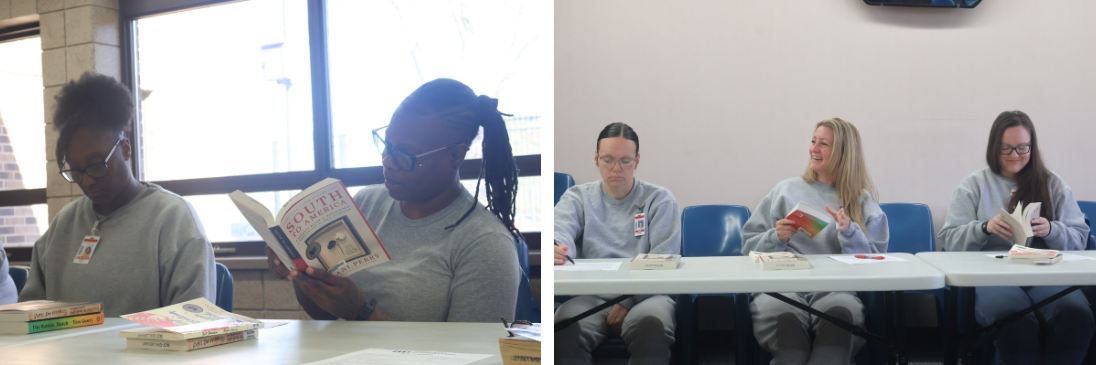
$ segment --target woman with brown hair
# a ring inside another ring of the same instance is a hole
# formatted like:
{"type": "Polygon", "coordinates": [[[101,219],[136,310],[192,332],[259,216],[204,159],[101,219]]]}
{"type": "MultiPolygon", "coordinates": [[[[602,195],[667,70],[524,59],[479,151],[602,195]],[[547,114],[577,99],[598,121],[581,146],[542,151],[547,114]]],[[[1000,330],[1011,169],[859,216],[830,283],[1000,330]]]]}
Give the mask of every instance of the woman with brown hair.
{"type": "MultiPolygon", "coordinates": [[[[1034,127],[1028,115],[1020,111],[1005,111],[998,116],[991,129],[986,155],[988,167],[968,175],[957,188],[947,211],[945,223],[938,236],[947,251],[1007,251],[1012,247],[1010,226],[997,214],[1002,208],[1011,212],[1020,204],[1042,203],[1039,214],[1031,223],[1034,236],[1031,247],[1061,250],[1084,250],[1089,231],[1071,189],[1058,175],[1046,169],[1041,157],[1034,127]]],[[[1003,363],[1032,363],[1077,364],[1083,360],[1096,324],[1086,298],[1079,292],[1073,292],[1047,305],[1000,330],[994,341],[1003,363]],[[1039,342],[1040,326],[1047,335],[1043,346],[1039,342]]],[[[988,325],[1003,317],[1014,314],[1067,288],[1063,286],[1044,287],[977,287],[975,300],[976,320],[982,325],[988,325]]]]}

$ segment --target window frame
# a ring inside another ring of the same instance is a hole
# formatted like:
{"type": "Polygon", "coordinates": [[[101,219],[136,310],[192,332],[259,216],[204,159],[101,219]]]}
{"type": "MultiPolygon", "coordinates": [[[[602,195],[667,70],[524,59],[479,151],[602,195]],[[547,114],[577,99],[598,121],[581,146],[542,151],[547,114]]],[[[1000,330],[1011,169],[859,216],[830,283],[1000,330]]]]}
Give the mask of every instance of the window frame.
{"type": "MultiPolygon", "coordinates": [[[[337,178],[347,186],[383,184],[383,168],[379,166],[336,168],[334,160],[328,55],[327,5],[326,0],[307,0],[312,99],[314,166],[313,170],[164,181],[150,181],[181,196],[217,194],[227,194],[233,191],[258,192],[302,190],[325,178],[337,178]]],[[[137,32],[136,21],[143,18],[248,0],[120,0],[119,5],[119,18],[122,60],[122,82],[132,90],[136,111],[132,131],[128,137],[134,142],[132,165],[135,174],[139,180],[144,181],[141,152],[141,106],[136,44],[137,32]]],[[[261,254],[264,243],[260,241],[231,241],[227,242],[212,242],[216,257],[243,257],[261,254]]],[[[519,177],[541,176],[541,154],[515,156],[519,177]]],[[[477,179],[482,159],[468,159],[459,167],[460,179],[477,179]]],[[[540,231],[522,232],[530,251],[539,251],[540,231]]],[[[41,189],[42,202],[45,202],[45,189],[41,189]]]]}
{"type": "MultiPolygon", "coordinates": [[[[0,190],[0,208],[6,207],[36,205],[39,204],[47,204],[47,195],[46,188],[37,188],[35,189],[0,190]]],[[[37,20],[33,22],[11,26],[6,28],[0,29],[0,43],[4,43],[14,41],[35,37],[40,37],[40,24],[37,20]]],[[[2,248],[8,253],[9,261],[29,261],[32,247],[18,247],[2,248]],[[26,260],[16,260],[24,258],[26,260]]]]}

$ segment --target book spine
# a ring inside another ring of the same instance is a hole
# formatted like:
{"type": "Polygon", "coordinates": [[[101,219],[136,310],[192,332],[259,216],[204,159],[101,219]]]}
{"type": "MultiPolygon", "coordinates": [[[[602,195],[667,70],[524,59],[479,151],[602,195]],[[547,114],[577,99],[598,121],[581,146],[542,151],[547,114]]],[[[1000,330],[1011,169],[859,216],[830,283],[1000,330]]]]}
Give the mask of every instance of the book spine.
{"type": "Polygon", "coordinates": [[[270,228],[275,237],[284,250],[296,267],[298,271],[304,271],[308,266],[304,259],[301,256],[290,240],[289,240],[281,226],[275,226],[270,228]]]}
{"type": "Polygon", "coordinates": [[[61,308],[57,308],[42,310],[28,312],[28,321],[36,321],[54,318],[66,317],[94,313],[102,312],[102,303],[84,305],[61,308]]]}
{"type": "Polygon", "coordinates": [[[85,315],[50,319],[32,322],[28,322],[28,333],[34,333],[47,331],[80,327],[100,324],[104,323],[104,318],[103,313],[96,313],[85,315]]]}

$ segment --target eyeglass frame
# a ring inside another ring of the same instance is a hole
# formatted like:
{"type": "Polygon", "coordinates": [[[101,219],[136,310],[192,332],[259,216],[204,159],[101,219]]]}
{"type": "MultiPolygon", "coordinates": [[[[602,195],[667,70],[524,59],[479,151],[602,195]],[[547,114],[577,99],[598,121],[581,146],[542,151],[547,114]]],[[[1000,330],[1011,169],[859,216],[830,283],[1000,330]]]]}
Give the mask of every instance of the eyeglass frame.
{"type": "Polygon", "coordinates": [[[382,160],[392,153],[401,154],[410,159],[410,169],[405,169],[399,165],[399,157],[395,157],[396,166],[405,171],[410,172],[414,171],[416,164],[418,158],[438,152],[457,146],[464,143],[457,143],[415,155],[396,149],[383,138],[379,136],[378,132],[388,127],[387,125],[372,130],[374,144],[380,154],[381,154],[382,160]],[[384,146],[384,150],[380,150],[380,146],[376,144],[379,140],[384,146]],[[385,151],[389,151],[386,155],[385,151]]]}
{"type": "Polygon", "coordinates": [[[1011,155],[1014,151],[1019,155],[1025,155],[1031,152],[1032,145],[1029,143],[1023,144],[1016,146],[1004,147],[1008,145],[1002,144],[999,148],[999,154],[1005,156],[1011,155]],[[1022,147],[1028,147],[1027,151],[1022,153],[1018,150],[1022,147]],[[1006,153],[1004,153],[1005,150],[1009,151],[1006,153]]]}
{"type": "Polygon", "coordinates": [[[613,158],[613,162],[609,163],[604,161],[602,157],[598,157],[599,163],[605,164],[608,166],[603,166],[611,169],[615,166],[619,164],[622,169],[629,169],[634,167],[636,162],[639,158],[632,158],[630,162],[626,165],[622,162],[624,158],[617,159],[613,158]]]}
{"type": "Polygon", "coordinates": [[[101,163],[92,164],[84,169],[80,170],[72,169],[63,170],[59,172],[66,180],[72,183],[82,183],[83,175],[86,174],[94,178],[101,178],[107,175],[109,171],[109,167],[107,163],[112,156],[117,147],[121,141],[125,140],[124,135],[114,144],[108,154],[101,163]],[[97,166],[102,164],[103,168],[103,174],[97,176],[87,171],[97,166]],[[69,177],[71,176],[79,176],[79,178],[69,177]],[[79,174],[72,175],[76,172],[79,172],[79,174]]]}

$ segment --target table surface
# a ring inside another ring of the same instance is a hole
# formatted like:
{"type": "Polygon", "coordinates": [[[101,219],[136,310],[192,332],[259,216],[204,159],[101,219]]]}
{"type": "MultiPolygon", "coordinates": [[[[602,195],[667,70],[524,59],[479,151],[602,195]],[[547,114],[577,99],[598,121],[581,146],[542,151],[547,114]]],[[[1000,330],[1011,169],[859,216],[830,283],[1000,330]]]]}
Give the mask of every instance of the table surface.
{"type": "MultiPolygon", "coordinates": [[[[923,252],[915,255],[945,274],[947,285],[968,287],[975,286],[1036,286],[1059,285],[1096,285],[1096,260],[1060,262],[1053,265],[1039,265],[1030,263],[1016,262],[1006,258],[1001,259],[985,256],[989,254],[1007,255],[1007,252],[979,252],[923,252]]],[[[1091,257],[1096,257],[1096,251],[1062,251],[1066,253],[1091,257]]]]}
{"type": "Polygon", "coordinates": [[[808,269],[763,271],[750,257],[739,256],[707,257],[683,257],[677,270],[629,270],[629,259],[602,259],[576,260],[582,262],[622,262],[621,267],[615,271],[554,271],[555,295],[640,294],[694,294],[727,293],[844,291],[878,291],[935,289],[944,287],[944,274],[911,254],[890,253],[886,255],[903,258],[910,261],[851,265],[834,260],[827,255],[806,255],[813,268],[808,269]]]}
{"type": "Polygon", "coordinates": [[[421,350],[494,355],[472,364],[501,364],[498,339],[508,335],[500,323],[440,323],[267,320],[268,328],[259,330],[259,338],[188,352],[178,352],[126,349],[126,339],[118,336],[118,330],[140,327],[122,318],[108,318],[103,325],[28,335],[0,335],[0,361],[4,364],[125,364],[129,363],[150,364],[158,363],[231,364],[299,364],[322,360],[370,348],[421,350]],[[287,322],[282,326],[268,327],[278,322],[287,322]]]}

